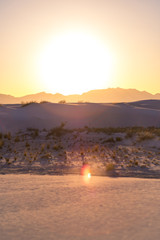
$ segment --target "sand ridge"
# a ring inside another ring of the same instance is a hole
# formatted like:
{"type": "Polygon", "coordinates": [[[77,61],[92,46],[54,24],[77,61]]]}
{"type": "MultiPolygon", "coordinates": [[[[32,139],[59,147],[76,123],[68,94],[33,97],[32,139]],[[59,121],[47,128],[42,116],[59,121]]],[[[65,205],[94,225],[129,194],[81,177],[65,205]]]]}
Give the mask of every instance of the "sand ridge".
{"type": "MultiPolygon", "coordinates": [[[[141,126],[146,127],[151,126],[160,127],[160,113],[159,109],[155,109],[153,101],[147,101],[148,107],[144,107],[137,102],[133,104],[127,103],[110,103],[106,104],[92,103],[77,103],[69,104],[47,103],[32,103],[22,107],[22,104],[14,104],[16,105],[9,104],[0,106],[0,132],[16,132],[20,130],[23,130],[29,127],[43,129],[43,128],[50,129],[54,127],[59,126],[62,122],[66,123],[67,128],[80,128],[85,126],[92,127],[126,127],[141,126]]],[[[160,107],[160,101],[158,101],[159,105],[160,107]]]]}

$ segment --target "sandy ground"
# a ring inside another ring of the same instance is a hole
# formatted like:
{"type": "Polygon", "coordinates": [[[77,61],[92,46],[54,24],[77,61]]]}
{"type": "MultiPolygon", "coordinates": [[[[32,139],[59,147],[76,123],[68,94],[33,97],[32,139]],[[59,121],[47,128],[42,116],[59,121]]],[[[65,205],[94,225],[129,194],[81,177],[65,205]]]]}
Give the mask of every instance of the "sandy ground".
{"type": "Polygon", "coordinates": [[[160,235],[160,228],[159,226],[160,218],[159,214],[160,210],[160,187],[159,189],[160,180],[127,178],[92,177],[89,182],[85,181],[82,176],[71,175],[63,176],[40,176],[27,174],[25,175],[0,175],[0,228],[1,240],[26,240],[30,239],[41,240],[47,239],[76,240],[129,240],[158,240],[160,235]]]}
{"type": "Polygon", "coordinates": [[[158,106],[152,106],[152,101],[148,101],[147,105],[134,103],[130,104],[52,104],[48,103],[36,104],[31,104],[24,107],[20,105],[10,105],[0,106],[0,216],[0,240],[54,239],[87,240],[93,239],[101,240],[105,239],[114,240],[130,240],[134,239],[141,240],[159,239],[160,231],[159,224],[160,220],[159,216],[160,206],[159,202],[160,194],[159,188],[160,170],[160,130],[159,126],[160,112],[158,106]],[[89,165],[92,176],[90,180],[80,175],[83,165],[89,165]]]}
{"type": "Polygon", "coordinates": [[[90,166],[92,175],[126,176],[137,177],[141,177],[160,178],[160,129],[142,129],[144,128],[137,129],[91,129],[87,128],[74,130],[67,130],[62,126],[48,131],[47,130],[29,129],[25,131],[21,131],[16,134],[11,135],[10,133],[0,135],[0,174],[13,173],[53,174],[66,174],[71,173],[80,174],[82,166],[87,163],[90,166]]]}
{"type": "Polygon", "coordinates": [[[88,103],[66,104],[44,103],[31,103],[22,105],[20,104],[15,105],[11,104],[0,106],[0,173],[24,173],[47,174],[61,174],[74,173],[79,174],[83,164],[89,164],[93,175],[132,176],[141,177],[160,178],[160,172],[160,101],[149,100],[130,103],[120,103],[114,104],[108,103],[104,104],[88,103]]]}
{"type": "Polygon", "coordinates": [[[146,127],[151,126],[160,127],[160,100],[155,107],[155,103],[151,100],[146,103],[141,104],[141,102],[133,103],[106,103],[102,104],[94,103],[82,103],[66,104],[44,103],[34,103],[26,105],[17,104],[0,105],[0,132],[16,132],[20,130],[24,130],[29,127],[43,129],[43,128],[50,129],[54,127],[58,126],[63,122],[65,122],[67,128],[81,128],[85,126],[92,127],[125,127],[142,126],[146,127]]]}

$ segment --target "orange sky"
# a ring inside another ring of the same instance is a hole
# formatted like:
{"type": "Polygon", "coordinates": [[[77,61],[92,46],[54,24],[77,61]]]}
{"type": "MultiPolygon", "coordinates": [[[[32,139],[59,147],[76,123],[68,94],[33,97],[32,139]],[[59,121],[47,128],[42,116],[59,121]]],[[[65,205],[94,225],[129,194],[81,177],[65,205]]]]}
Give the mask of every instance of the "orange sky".
{"type": "Polygon", "coordinates": [[[0,59],[0,80],[1,86],[0,93],[10,94],[16,96],[22,96],[28,94],[44,91],[53,93],[58,92],[66,94],[75,93],[86,91],[90,89],[114,87],[131,88],[135,88],[139,90],[144,90],[154,93],[160,92],[160,5],[160,1],[156,0],[107,0],[60,0],[56,1],[52,0],[7,0],[5,1],[0,1],[0,46],[1,50],[0,59]],[[46,55],[45,48],[53,55],[51,47],[53,44],[56,49],[63,49],[61,65],[56,65],[59,52],[54,56],[46,55]],[[72,48],[74,41],[77,41],[77,46],[83,48],[82,55],[80,51],[75,54],[72,48]],[[83,46],[75,36],[75,31],[80,37],[82,34],[83,46]],[[68,35],[69,34],[74,36],[69,38],[70,45],[64,45],[68,35]],[[54,38],[61,39],[61,45],[55,45],[54,38]],[[104,57],[103,55],[103,49],[107,49],[104,57]],[[93,48],[93,57],[89,55],[93,48]],[[63,71],[66,65],[68,70],[63,71]],[[56,62],[55,66],[52,61],[56,62]]]}

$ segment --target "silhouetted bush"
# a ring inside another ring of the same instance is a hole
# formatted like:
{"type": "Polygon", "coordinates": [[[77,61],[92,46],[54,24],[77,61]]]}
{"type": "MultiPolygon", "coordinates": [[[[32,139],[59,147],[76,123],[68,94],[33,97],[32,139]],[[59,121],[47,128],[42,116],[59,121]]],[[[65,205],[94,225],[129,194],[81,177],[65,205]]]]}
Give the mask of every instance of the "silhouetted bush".
{"type": "Polygon", "coordinates": [[[106,171],[109,172],[107,171],[111,171],[115,170],[115,165],[112,163],[108,163],[106,166],[106,171]]]}
{"type": "Polygon", "coordinates": [[[66,100],[61,100],[57,103],[64,104],[66,103],[66,100]]]}
{"type": "Polygon", "coordinates": [[[28,102],[23,102],[21,103],[21,107],[25,107],[30,105],[33,104],[37,103],[38,104],[36,101],[32,101],[28,102]]]}

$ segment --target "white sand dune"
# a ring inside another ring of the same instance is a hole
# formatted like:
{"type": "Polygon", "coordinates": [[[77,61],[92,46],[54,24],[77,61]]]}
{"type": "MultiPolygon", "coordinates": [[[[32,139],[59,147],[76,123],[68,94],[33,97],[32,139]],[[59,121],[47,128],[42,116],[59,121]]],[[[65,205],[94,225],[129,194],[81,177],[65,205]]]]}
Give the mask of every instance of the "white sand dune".
{"type": "Polygon", "coordinates": [[[87,126],[90,127],[119,127],[142,126],[146,127],[151,126],[160,127],[160,101],[156,100],[156,110],[155,107],[155,101],[151,100],[144,106],[144,100],[142,105],[138,102],[131,104],[124,103],[110,104],[89,103],[73,104],[42,103],[41,104],[33,103],[27,106],[23,107],[19,104],[13,105],[4,105],[0,107],[0,131],[4,132],[8,131],[13,132],[30,127],[35,127],[41,129],[45,128],[49,129],[53,127],[58,126],[63,122],[66,122],[66,128],[75,128],[87,126]]]}

